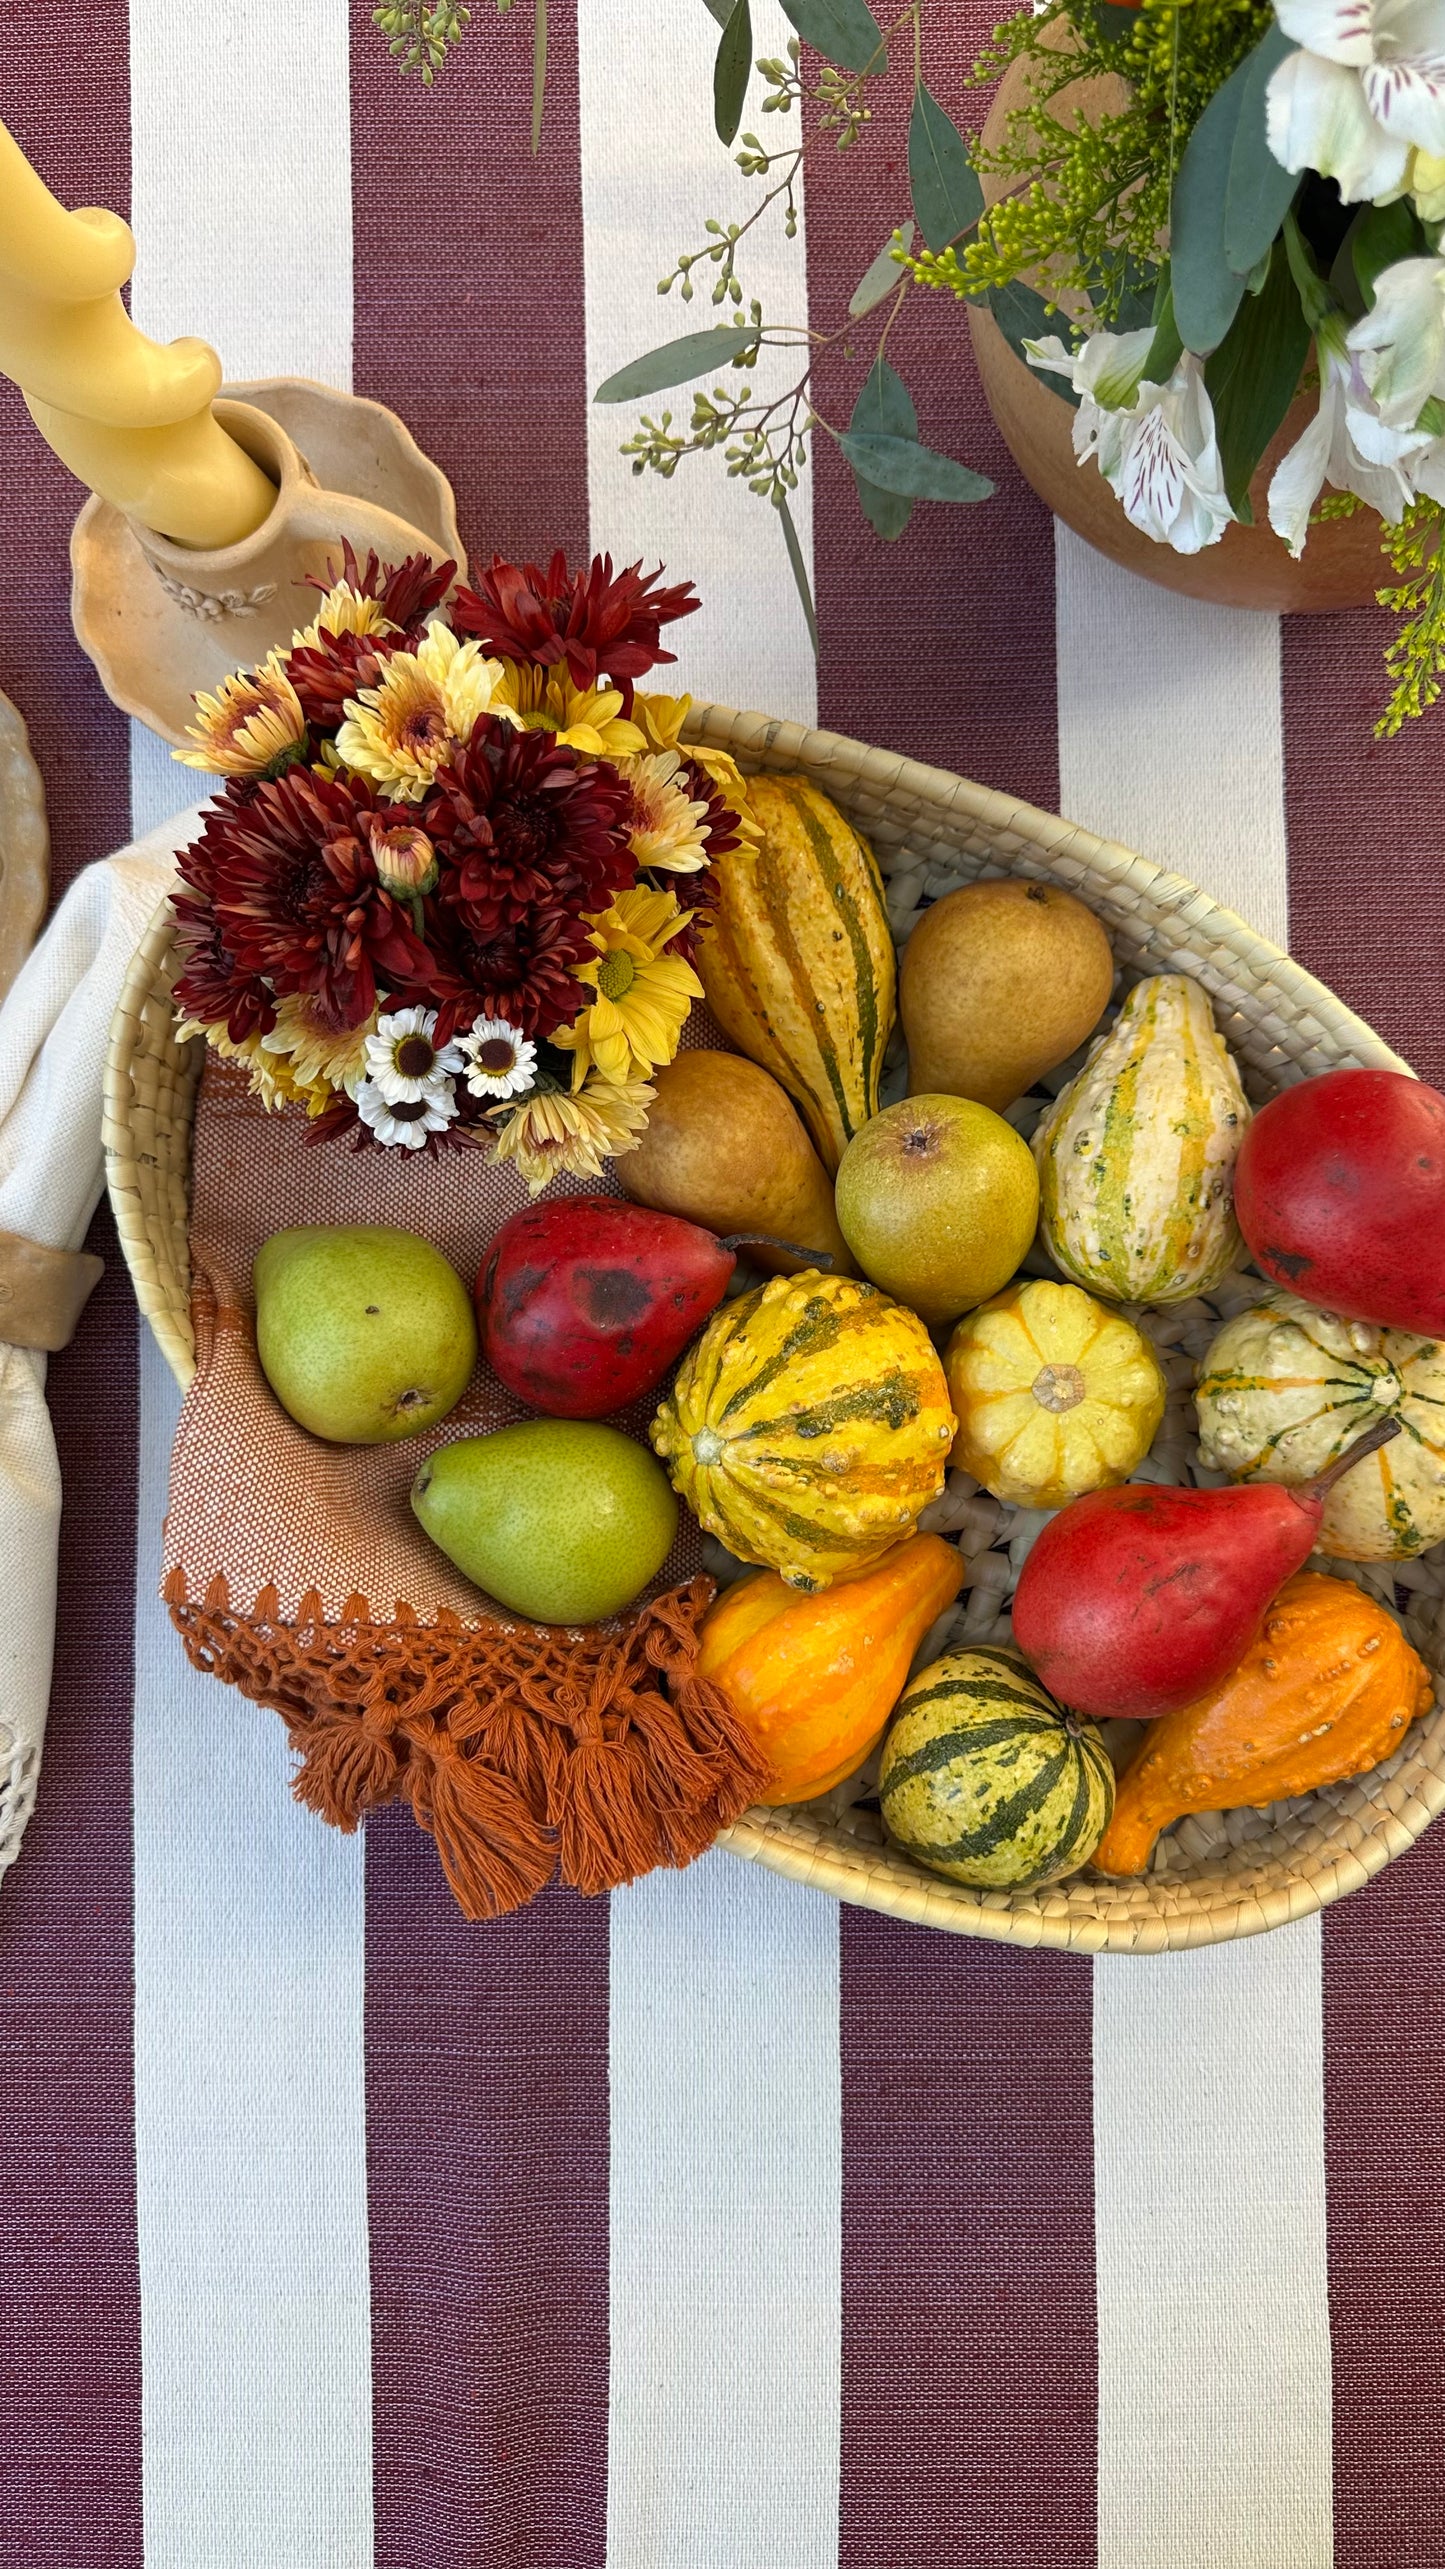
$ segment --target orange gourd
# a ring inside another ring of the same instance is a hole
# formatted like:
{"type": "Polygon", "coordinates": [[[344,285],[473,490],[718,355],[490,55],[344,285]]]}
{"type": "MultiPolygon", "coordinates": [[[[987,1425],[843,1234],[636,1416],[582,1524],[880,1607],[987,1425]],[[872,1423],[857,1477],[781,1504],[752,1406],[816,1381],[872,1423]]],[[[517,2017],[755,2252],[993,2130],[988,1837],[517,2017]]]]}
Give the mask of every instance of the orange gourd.
{"type": "Polygon", "coordinates": [[[922,1638],[960,1591],[964,1569],[958,1550],[935,1535],[916,1535],[898,1545],[866,1571],[814,1595],[803,1595],[773,1571],[738,1581],[721,1595],[704,1622],[696,1674],[718,1682],[773,1770],[773,1782],[760,1799],[769,1806],[791,1803],[820,1795],[857,1770],[881,1737],[922,1638]]]}
{"type": "Polygon", "coordinates": [[[1259,1638],[1233,1672],[1203,1697],[1151,1723],[1141,1751],[1119,1781],[1113,1817],[1092,1859],[1096,1870],[1115,1877],[1142,1873],[1160,1831],[1187,1813],[1266,1805],[1372,1769],[1400,1746],[1406,1728],[1434,1699],[1431,1675],[1390,1614],[1352,1583],[1305,1571],[1287,1582],[1271,1605],[1259,1638]]]}

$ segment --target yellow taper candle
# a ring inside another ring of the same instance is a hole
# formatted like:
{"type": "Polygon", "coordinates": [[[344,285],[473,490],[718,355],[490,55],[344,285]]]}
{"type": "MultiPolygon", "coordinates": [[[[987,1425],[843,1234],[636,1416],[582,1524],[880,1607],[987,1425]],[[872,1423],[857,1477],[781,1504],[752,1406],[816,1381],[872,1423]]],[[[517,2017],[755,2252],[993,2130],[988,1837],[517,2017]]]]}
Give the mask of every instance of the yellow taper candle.
{"type": "Polygon", "coordinates": [[[181,544],[211,551],[242,540],[262,523],[276,499],[274,484],[211,415],[222,371],[214,351],[193,337],[159,346],[134,327],[119,297],[135,260],[134,236],[118,216],[95,208],[66,212],[46,187],[7,130],[0,124],[0,370],[17,383],[43,436],[78,478],[139,523],[181,544]]]}

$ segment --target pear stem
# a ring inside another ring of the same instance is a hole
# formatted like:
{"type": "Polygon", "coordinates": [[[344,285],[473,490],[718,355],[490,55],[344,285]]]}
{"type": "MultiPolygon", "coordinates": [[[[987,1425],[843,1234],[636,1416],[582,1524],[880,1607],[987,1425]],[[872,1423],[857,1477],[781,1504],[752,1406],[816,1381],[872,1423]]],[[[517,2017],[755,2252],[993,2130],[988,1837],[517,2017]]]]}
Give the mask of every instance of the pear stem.
{"type": "Polygon", "coordinates": [[[722,1248],[738,1253],[750,1247],[759,1246],[784,1252],[826,1272],[831,1270],[834,1264],[833,1253],[808,1248],[773,1235],[756,1233],[723,1236],[718,1243],[722,1248]]]}
{"type": "Polygon", "coordinates": [[[1323,1502],[1340,1478],[1362,1460],[1400,1434],[1402,1430],[1399,1416],[1387,1415],[1382,1417],[1363,1433],[1322,1473],[1299,1488],[1295,1495],[1307,1504],[1312,1501],[1323,1502]]]}

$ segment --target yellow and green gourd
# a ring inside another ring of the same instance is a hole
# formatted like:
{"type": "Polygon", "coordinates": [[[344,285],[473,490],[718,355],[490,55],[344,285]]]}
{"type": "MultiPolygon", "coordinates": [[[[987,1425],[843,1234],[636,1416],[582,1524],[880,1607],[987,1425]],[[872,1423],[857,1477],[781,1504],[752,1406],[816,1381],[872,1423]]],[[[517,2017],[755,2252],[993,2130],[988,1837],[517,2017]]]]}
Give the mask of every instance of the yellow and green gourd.
{"type": "Polygon", "coordinates": [[[799,1590],[816,1591],[873,1560],[913,1531],[920,1513],[941,1493],[955,1422],[941,1365],[921,1321],[870,1285],[810,1271],[780,1278],[721,1306],[686,1357],[652,1424],[651,1440],[676,1489],[699,1522],[739,1559],[773,1569],[799,1590]]]}
{"type": "Polygon", "coordinates": [[[1180,975],[1161,975],[1142,981],[1130,992],[1113,1028],[1100,1038],[1033,1138],[1040,1171],[1042,1228],[1053,1257],[1067,1277],[1106,1299],[1165,1305],[1206,1292],[1233,1266],[1242,1246],[1233,1211],[1233,1166],[1250,1114],[1237,1071],[1215,1026],[1208,997],[1198,984],[1180,975]]]}
{"type": "Polygon", "coordinates": [[[1016,1655],[993,1646],[954,1651],[919,1672],[904,1691],[884,1744],[879,1790],[883,1821],[893,1842],[916,1861],[962,1884],[989,1889],[1026,1889],[1064,1878],[1089,1862],[1114,1808],[1114,1771],[1094,1725],[1067,1717],[1016,1655]]]}
{"type": "Polygon", "coordinates": [[[713,868],[717,899],[699,944],[698,967],[711,1011],[736,1048],[772,1074],[797,1102],[825,1166],[834,1173],[853,1134],[877,1112],[883,1058],[896,1014],[896,962],[877,865],[866,843],[829,799],[804,777],[761,775],[748,780],[748,808],[761,836],[723,855],[713,868]]]}
{"type": "Polygon", "coordinates": [[[1320,1473],[1385,1412],[1399,1418],[1402,1434],[1346,1475],[1327,1498],[1319,1548],[1331,1558],[1364,1561],[1413,1557],[1445,1538],[1445,1346],[1402,1331],[1333,1317],[1286,1293],[1274,1292],[1221,1328],[1203,1360],[1196,1395],[1203,1462],[1236,1478],[1299,1485],[1320,1473]]]}

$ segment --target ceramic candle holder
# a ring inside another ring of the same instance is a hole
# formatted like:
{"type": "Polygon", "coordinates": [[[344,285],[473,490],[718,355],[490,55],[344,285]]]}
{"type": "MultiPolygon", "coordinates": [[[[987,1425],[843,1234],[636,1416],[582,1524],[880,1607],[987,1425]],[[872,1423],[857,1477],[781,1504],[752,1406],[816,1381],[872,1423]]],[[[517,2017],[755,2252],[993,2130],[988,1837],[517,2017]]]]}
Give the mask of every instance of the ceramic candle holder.
{"type": "Polygon", "coordinates": [[[276,483],[276,504],[259,529],[241,542],[209,553],[184,547],[141,527],[98,495],[86,501],[71,540],[73,625],[111,700],[177,747],[184,744],[194,696],[238,667],[256,664],[310,619],[316,593],[305,584],[340,566],[343,538],[363,557],[371,549],[390,562],[418,550],[465,567],[450,484],[420,450],[400,419],[380,405],[304,379],[282,378],[230,386],[214,406],[217,420],[276,483]]]}

